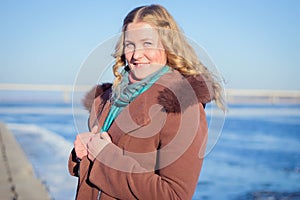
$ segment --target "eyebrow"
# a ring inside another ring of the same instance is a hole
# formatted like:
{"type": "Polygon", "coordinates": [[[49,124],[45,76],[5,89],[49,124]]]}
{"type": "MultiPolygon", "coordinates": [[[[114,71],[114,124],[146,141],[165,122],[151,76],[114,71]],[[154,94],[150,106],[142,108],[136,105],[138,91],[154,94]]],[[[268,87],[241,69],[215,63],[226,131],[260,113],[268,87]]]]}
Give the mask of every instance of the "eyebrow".
{"type": "MultiPolygon", "coordinates": [[[[144,38],[139,41],[145,42],[143,41],[154,41],[154,39],[150,38],[144,38]]],[[[128,39],[125,39],[124,42],[134,42],[128,39]]]]}

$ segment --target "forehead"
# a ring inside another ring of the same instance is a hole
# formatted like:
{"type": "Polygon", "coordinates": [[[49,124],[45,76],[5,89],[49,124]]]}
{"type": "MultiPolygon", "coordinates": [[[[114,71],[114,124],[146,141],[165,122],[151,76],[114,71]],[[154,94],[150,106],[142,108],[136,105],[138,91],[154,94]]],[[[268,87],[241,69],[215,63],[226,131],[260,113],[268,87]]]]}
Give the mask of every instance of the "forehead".
{"type": "Polygon", "coordinates": [[[125,32],[125,40],[134,40],[151,39],[158,39],[158,35],[157,30],[150,25],[150,24],[143,22],[140,22],[136,23],[132,23],[128,24],[127,28],[125,32]]]}

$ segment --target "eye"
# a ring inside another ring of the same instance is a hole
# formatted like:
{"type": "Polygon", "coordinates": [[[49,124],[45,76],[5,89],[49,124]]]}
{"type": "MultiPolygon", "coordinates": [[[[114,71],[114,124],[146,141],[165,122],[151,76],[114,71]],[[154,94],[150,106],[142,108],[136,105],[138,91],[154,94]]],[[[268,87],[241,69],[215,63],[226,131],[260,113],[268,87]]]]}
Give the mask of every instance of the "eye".
{"type": "Polygon", "coordinates": [[[135,45],[132,43],[125,43],[125,49],[134,49],[135,45]]]}
{"type": "Polygon", "coordinates": [[[153,45],[153,43],[148,41],[146,42],[144,42],[144,47],[152,47],[153,45]]]}

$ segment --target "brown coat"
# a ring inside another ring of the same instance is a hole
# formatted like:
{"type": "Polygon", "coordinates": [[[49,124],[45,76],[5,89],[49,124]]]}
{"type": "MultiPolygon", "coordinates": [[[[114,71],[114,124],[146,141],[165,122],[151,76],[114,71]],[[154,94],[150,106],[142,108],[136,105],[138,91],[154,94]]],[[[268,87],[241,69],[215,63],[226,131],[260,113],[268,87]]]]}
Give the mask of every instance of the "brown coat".
{"type": "MultiPolygon", "coordinates": [[[[79,176],[77,199],[97,199],[99,188],[101,191],[100,200],[117,199],[181,199],[186,200],[191,199],[195,190],[202,165],[207,137],[207,123],[203,106],[212,99],[208,85],[201,76],[193,77],[183,77],[179,72],[175,71],[163,76],[151,87],[139,96],[125,108],[115,120],[108,131],[112,139],[113,143],[107,145],[98,155],[95,161],[91,162],[85,157],[78,163],[73,149],[69,161],[69,170],[72,175],[79,176]]],[[[96,122],[101,127],[108,113],[110,106],[109,96],[111,92],[111,84],[104,84],[96,88],[88,94],[84,103],[90,112],[89,126],[92,127],[96,122]]]]}

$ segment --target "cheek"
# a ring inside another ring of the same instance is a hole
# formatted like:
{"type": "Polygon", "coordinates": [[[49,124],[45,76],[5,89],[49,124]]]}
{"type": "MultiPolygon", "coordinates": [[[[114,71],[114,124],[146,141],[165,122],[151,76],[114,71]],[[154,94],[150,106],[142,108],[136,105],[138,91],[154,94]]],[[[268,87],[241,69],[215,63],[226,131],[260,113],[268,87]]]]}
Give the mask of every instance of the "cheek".
{"type": "Polygon", "coordinates": [[[154,51],[152,51],[147,54],[149,59],[150,60],[154,63],[161,64],[165,64],[166,62],[166,55],[164,51],[156,50],[154,51]]]}
{"type": "Polygon", "coordinates": [[[129,63],[132,57],[132,53],[125,53],[125,58],[128,63],[129,63]]]}

